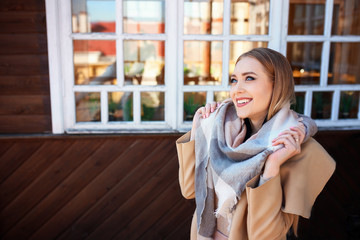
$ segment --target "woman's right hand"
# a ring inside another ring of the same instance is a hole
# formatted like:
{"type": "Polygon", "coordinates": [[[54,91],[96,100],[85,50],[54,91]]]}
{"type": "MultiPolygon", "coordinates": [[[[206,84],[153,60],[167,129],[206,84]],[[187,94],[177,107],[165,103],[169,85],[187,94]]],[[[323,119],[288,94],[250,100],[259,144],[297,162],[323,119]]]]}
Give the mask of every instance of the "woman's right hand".
{"type": "Polygon", "coordinates": [[[193,122],[191,132],[191,139],[192,141],[195,137],[195,133],[197,126],[198,128],[200,118],[205,118],[209,117],[210,114],[215,111],[215,110],[218,106],[219,108],[220,102],[211,102],[213,103],[208,103],[204,106],[199,108],[195,113],[193,118],[193,122]]]}

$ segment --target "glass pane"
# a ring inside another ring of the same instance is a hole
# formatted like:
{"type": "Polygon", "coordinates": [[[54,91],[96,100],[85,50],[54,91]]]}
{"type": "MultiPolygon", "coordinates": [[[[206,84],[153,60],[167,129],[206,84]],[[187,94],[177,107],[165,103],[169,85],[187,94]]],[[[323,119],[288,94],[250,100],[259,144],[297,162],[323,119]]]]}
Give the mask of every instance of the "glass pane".
{"type": "Polygon", "coordinates": [[[115,121],[133,121],[133,93],[131,92],[111,92],[109,93],[108,94],[108,104],[109,120],[110,122],[115,121]]]}
{"type": "Polygon", "coordinates": [[[359,98],[360,92],[348,91],[343,91],[345,92],[341,92],[340,99],[340,104],[339,119],[357,119],[358,117],[359,102],[359,98]]]}
{"type": "Polygon", "coordinates": [[[100,121],[101,117],[100,102],[100,93],[94,92],[77,92],[75,93],[76,105],[76,122],[89,122],[100,121]]]}
{"type": "Polygon", "coordinates": [[[316,119],[330,119],[331,115],[331,108],[333,92],[314,92],[313,95],[312,105],[311,118],[316,119]]]}
{"type": "Polygon", "coordinates": [[[184,92],[184,121],[192,121],[194,114],[198,108],[205,105],[206,103],[206,92],[184,92]]]}
{"type": "Polygon", "coordinates": [[[132,85],[164,85],[164,51],[165,45],[164,41],[148,41],[124,40],[124,74],[125,84],[132,85]]]}
{"type": "Polygon", "coordinates": [[[266,47],[268,46],[268,42],[260,42],[240,41],[230,41],[230,50],[229,69],[229,83],[230,81],[230,76],[234,70],[236,61],[240,55],[254,48],[262,47],[266,47]]]}
{"type": "Polygon", "coordinates": [[[333,15],[332,26],[332,35],[360,35],[360,4],[359,0],[342,0],[340,1],[334,1],[333,15]]]}
{"type": "Polygon", "coordinates": [[[249,34],[258,35],[267,35],[269,27],[269,13],[270,5],[269,0],[256,1],[250,0],[231,0],[231,12],[230,33],[236,35],[245,35],[249,34]]]}
{"type": "Polygon", "coordinates": [[[324,30],[325,8],[325,1],[321,1],[305,0],[299,2],[298,0],[290,0],[289,17],[289,22],[288,35],[323,35],[324,30]]]}
{"type": "Polygon", "coordinates": [[[221,102],[230,97],[229,95],[229,91],[221,91],[217,92],[214,92],[214,101],[217,102],[221,102]]]}
{"type": "Polygon", "coordinates": [[[165,16],[165,0],[123,0],[123,29],[124,33],[130,33],[134,34],[139,33],[165,33],[165,24],[164,20],[165,16]]]}
{"type": "Polygon", "coordinates": [[[72,30],[74,33],[105,32],[115,32],[115,0],[72,0],[72,30]]]}
{"type": "Polygon", "coordinates": [[[305,98],[305,92],[295,92],[295,100],[296,100],[295,104],[293,104],[291,105],[291,109],[298,113],[299,113],[303,114],[304,112],[305,98]]]}
{"type": "Polygon", "coordinates": [[[329,67],[329,73],[328,84],[360,84],[360,70],[359,72],[360,66],[360,42],[346,43],[331,43],[331,47],[329,67]]]}
{"type": "Polygon", "coordinates": [[[222,67],[222,42],[218,41],[184,41],[184,85],[221,85],[222,67]]]}
{"type": "Polygon", "coordinates": [[[141,121],[164,121],[164,92],[141,92],[141,121]]]}
{"type": "Polygon", "coordinates": [[[74,56],[74,73],[75,85],[97,85],[112,84],[116,84],[116,46],[115,41],[109,40],[73,40],[74,56]]]}
{"type": "Polygon", "coordinates": [[[223,14],[223,0],[184,0],[184,34],[222,34],[223,28],[222,30],[223,14]]]}
{"type": "Polygon", "coordinates": [[[321,59],[322,47],[322,43],[304,42],[306,43],[296,42],[289,42],[287,45],[287,57],[292,67],[294,76],[295,84],[299,85],[314,84],[319,84],[320,80],[321,59]]]}

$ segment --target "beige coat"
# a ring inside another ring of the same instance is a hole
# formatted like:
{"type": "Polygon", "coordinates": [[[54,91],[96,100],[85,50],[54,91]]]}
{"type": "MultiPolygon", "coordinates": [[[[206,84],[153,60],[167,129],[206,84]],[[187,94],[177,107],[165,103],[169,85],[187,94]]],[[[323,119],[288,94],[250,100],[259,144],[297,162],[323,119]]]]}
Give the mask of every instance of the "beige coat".
{"type": "MultiPolygon", "coordinates": [[[[246,190],[242,193],[241,198],[237,204],[233,217],[231,228],[229,234],[229,240],[264,239],[268,240],[275,239],[286,239],[286,234],[292,225],[297,229],[298,216],[309,218],[314,201],[321,191],[335,170],[335,162],[319,143],[312,138],[302,145],[302,152],[288,160],[281,167],[280,174],[258,187],[259,175],[252,179],[246,184],[246,190]]],[[[194,141],[190,141],[190,131],[176,141],[179,163],[179,179],[182,195],[189,200],[195,197],[195,189],[194,185],[195,179],[195,145],[194,141]]],[[[191,239],[197,239],[196,214],[194,214],[191,229],[191,239]]]]}

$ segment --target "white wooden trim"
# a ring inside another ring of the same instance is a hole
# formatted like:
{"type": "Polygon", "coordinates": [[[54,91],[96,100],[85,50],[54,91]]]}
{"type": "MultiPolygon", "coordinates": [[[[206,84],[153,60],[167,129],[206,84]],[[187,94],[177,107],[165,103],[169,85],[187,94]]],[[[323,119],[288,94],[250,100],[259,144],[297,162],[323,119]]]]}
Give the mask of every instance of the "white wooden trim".
{"type": "Polygon", "coordinates": [[[105,125],[108,123],[108,93],[104,90],[100,92],[100,99],[101,109],[100,107],[101,113],[101,122],[104,126],[105,125]]]}
{"type": "Polygon", "coordinates": [[[184,43],[183,38],[184,26],[183,22],[184,18],[184,10],[183,1],[179,0],[177,3],[178,12],[177,19],[177,39],[179,39],[177,46],[177,69],[178,67],[177,76],[177,88],[179,92],[178,95],[177,100],[177,128],[179,128],[183,123],[183,117],[184,95],[183,90],[184,84],[183,86],[184,81],[183,68],[183,58],[184,60],[183,51],[184,43]]]}
{"type": "Polygon", "coordinates": [[[141,95],[140,91],[134,91],[133,94],[133,119],[135,124],[140,124],[141,120],[141,95]]]}
{"type": "Polygon", "coordinates": [[[270,1],[269,25],[269,34],[271,38],[268,44],[268,47],[277,51],[281,51],[281,33],[285,26],[283,25],[286,24],[282,22],[283,2],[282,0],[278,1],[270,1]]]}
{"type": "Polygon", "coordinates": [[[332,121],[337,121],[338,119],[340,103],[340,90],[336,90],[333,92],[332,101],[331,118],[332,121]]]}
{"type": "Polygon", "coordinates": [[[58,47],[60,44],[59,40],[61,32],[59,32],[59,20],[58,5],[58,1],[46,0],[46,12],[47,34],[48,55],[49,67],[50,91],[51,107],[52,133],[59,134],[64,133],[64,125],[63,118],[64,120],[63,103],[63,89],[62,80],[61,57],[61,51],[58,47]]]}

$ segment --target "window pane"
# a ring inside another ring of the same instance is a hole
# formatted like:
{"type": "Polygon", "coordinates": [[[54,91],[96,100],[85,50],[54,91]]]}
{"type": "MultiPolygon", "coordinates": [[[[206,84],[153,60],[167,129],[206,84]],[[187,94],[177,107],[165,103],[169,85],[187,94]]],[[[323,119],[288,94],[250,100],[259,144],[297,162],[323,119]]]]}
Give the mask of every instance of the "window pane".
{"type": "Polygon", "coordinates": [[[222,65],[222,42],[218,41],[184,41],[184,85],[221,85],[222,65]]]}
{"type": "Polygon", "coordinates": [[[313,95],[312,109],[311,114],[311,118],[316,119],[330,119],[331,115],[331,108],[333,92],[314,92],[313,95]]]}
{"type": "Polygon", "coordinates": [[[319,84],[320,80],[321,59],[322,47],[322,43],[317,43],[307,42],[303,43],[297,42],[289,42],[287,46],[287,57],[292,67],[294,76],[295,84],[299,85],[314,84],[319,84]]]}
{"type": "Polygon", "coordinates": [[[165,16],[165,0],[123,0],[123,29],[124,33],[165,33],[165,24],[164,20],[165,16]]]}
{"type": "Polygon", "coordinates": [[[360,35],[360,4],[359,0],[343,0],[341,1],[335,1],[333,11],[332,32],[333,35],[360,35]]]}
{"type": "Polygon", "coordinates": [[[360,92],[348,91],[343,91],[345,92],[341,92],[340,99],[340,104],[339,119],[357,119],[358,117],[359,102],[359,98],[360,92]]]}
{"type": "Polygon", "coordinates": [[[329,69],[329,76],[328,80],[329,84],[360,84],[360,70],[359,72],[360,66],[360,42],[355,43],[332,43],[331,46],[330,58],[329,69]]]}
{"type": "Polygon", "coordinates": [[[214,101],[217,102],[221,102],[230,97],[229,95],[229,91],[217,91],[219,92],[214,92],[214,101]]]}
{"type": "Polygon", "coordinates": [[[206,104],[206,92],[184,92],[184,121],[192,121],[194,114],[198,108],[206,104]]]}
{"type": "Polygon", "coordinates": [[[115,32],[115,0],[72,0],[72,29],[74,33],[105,32],[115,32]]]}
{"type": "Polygon", "coordinates": [[[164,92],[141,92],[141,121],[164,121],[165,117],[164,116],[164,92]]]}
{"type": "Polygon", "coordinates": [[[229,69],[229,83],[230,81],[230,76],[234,70],[236,61],[240,55],[254,48],[262,47],[266,47],[268,46],[268,42],[260,42],[240,41],[230,41],[230,50],[229,69]]]}
{"type": "Polygon", "coordinates": [[[133,93],[131,92],[110,92],[108,95],[108,104],[109,120],[110,122],[115,121],[133,121],[133,93]]]}
{"type": "Polygon", "coordinates": [[[164,49],[165,44],[164,41],[148,41],[124,40],[124,74],[125,84],[132,85],[164,85],[164,49]]]}
{"type": "Polygon", "coordinates": [[[295,92],[295,100],[296,100],[295,104],[293,104],[291,105],[291,109],[298,113],[299,113],[303,114],[304,112],[305,98],[305,92],[295,92]]]}
{"type": "Polygon", "coordinates": [[[325,1],[321,4],[315,3],[320,1],[307,0],[302,0],[300,4],[298,0],[290,0],[289,17],[289,22],[288,35],[322,35],[324,30],[325,6],[325,1]]]}
{"type": "Polygon", "coordinates": [[[100,121],[101,116],[100,103],[100,93],[94,92],[77,92],[75,93],[76,105],[76,122],[89,122],[100,121]]]}
{"type": "Polygon", "coordinates": [[[223,14],[223,0],[184,0],[184,34],[222,34],[223,28],[222,30],[223,14]]]}
{"type": "Polygon", "coordinates": [[[261,35],[267,35],[269,27],[269,11],[270,5],[269,0],[258,1],[246,0],[231,0],[231,12],[230,33],[236,35],[244,35],[248,34],[261,35]]]}
{"type": "Polygon", "coordinates": [[[116,56],[116,47],[115,41],[109,40],[73,40],[74,54],[74,73],[75,85],[95,85],[112,84],[116,84],[116,66],[115,62],[116,56]]]}

